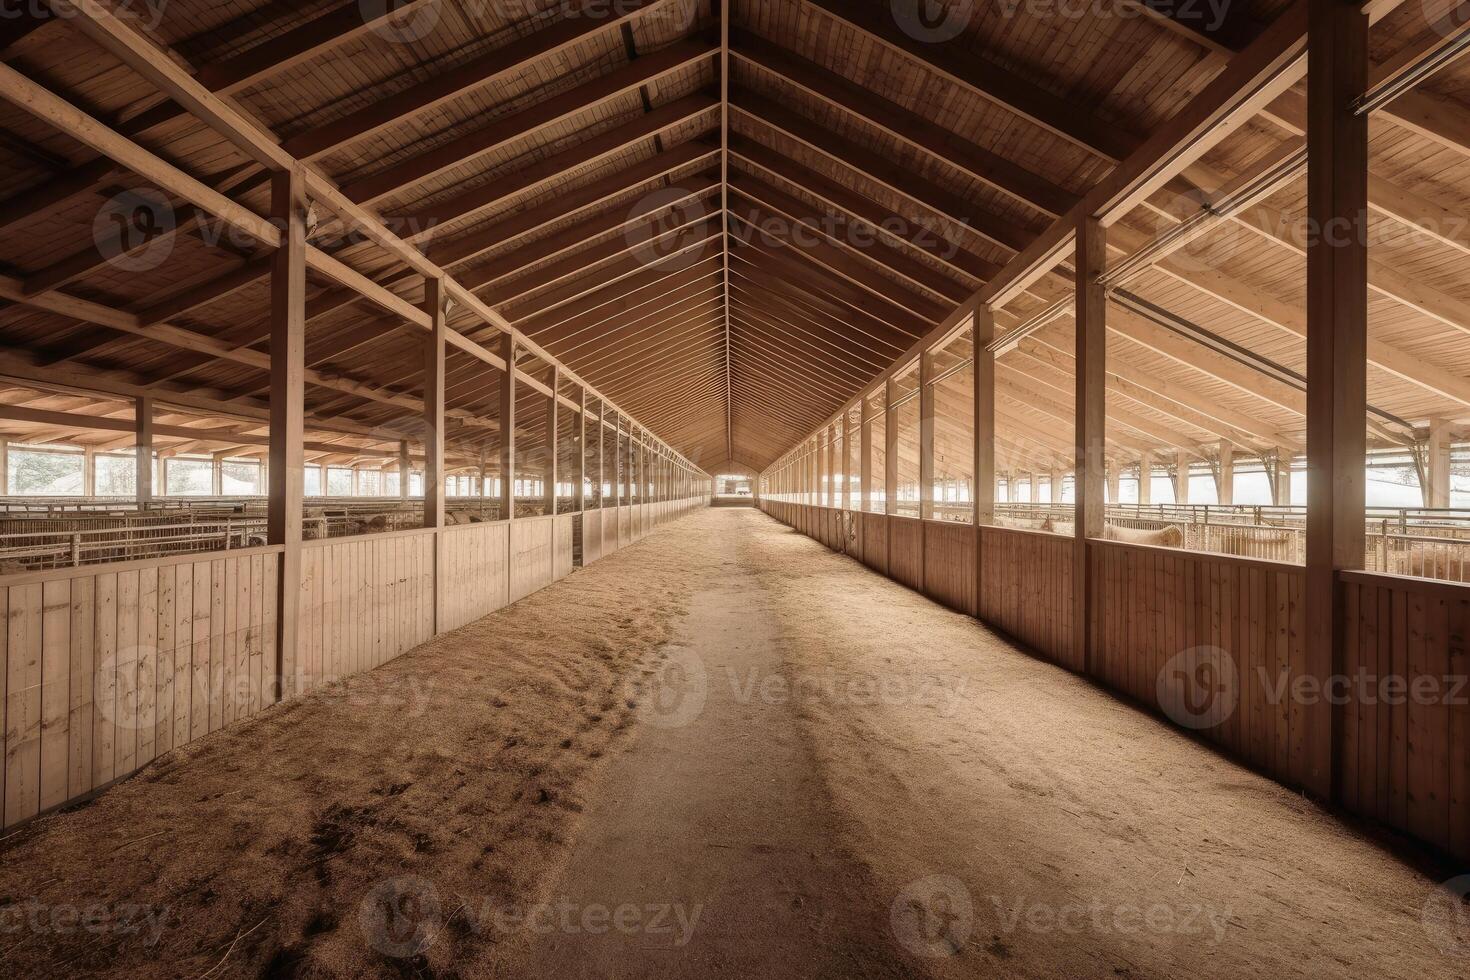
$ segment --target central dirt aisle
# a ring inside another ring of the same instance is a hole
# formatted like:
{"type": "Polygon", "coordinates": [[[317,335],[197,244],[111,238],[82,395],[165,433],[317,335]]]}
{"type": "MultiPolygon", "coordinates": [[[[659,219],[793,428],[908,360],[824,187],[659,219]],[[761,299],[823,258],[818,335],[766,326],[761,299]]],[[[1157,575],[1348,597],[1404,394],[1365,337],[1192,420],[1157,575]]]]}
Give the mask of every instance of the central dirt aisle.
{"type": "Polygon", "coordinates": [[[702,517],[711,533],[700,543],[717,557],[718,571],[694,597],[670,644],[654,661],[637,717],[640,725],[627,750],[607,771],[602,794],[590,807],[541,935],[514,973],[549,978],[693,978],[900,977],[914,974],[893,948],[886,915],[860,865],[843,853],[823,782],[800,730],[788,683],[780,623],[755,569],[747,529],[755,514],[724,511],[702,517]]]}

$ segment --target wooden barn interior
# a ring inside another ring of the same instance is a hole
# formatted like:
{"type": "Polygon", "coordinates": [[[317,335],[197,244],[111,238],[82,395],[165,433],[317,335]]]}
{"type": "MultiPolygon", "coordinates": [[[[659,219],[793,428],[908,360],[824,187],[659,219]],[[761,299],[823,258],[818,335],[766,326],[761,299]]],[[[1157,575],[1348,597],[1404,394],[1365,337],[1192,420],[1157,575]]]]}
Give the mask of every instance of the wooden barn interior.
{"type": "Polygon", "coordinates": [[[13,977],[884,977],[1463,976],[1470,970],[1470,67],[1470,1],[1415,0],[0,0],[0,972],[13,977]]]}

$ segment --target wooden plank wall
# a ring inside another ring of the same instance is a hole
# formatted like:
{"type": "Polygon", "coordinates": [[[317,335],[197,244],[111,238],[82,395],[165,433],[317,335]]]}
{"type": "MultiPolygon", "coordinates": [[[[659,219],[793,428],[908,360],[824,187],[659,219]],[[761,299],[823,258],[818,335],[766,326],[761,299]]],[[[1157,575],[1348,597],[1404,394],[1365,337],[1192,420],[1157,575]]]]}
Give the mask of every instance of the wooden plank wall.
{"type": "MultiPolygon", "coordinates": [[[[408,531],[304,544],[299,649],[282,658],[283,692],[277,679],[276,609],[281,548],[261,548],[14,575],[0,579],[0,706],[4,712],[0,760],[0,825],[7,828],[98,791],[146,766],[159,756],[288,698],[388,661],[433,637],[436,584],[442,585],[439,631],[457,628],[507,604],[513,578],[521,596],[571,572],[572,562],[571,514],[559,517],[445,528],[439,540],[442,580],[435,572],[435,531],[408,531]]],[[[706,498],[667,503],[664,516],[671,521],[708,505],[706,498]]]]}
{"type": "MultiPolygon", "coordinates": [[[[1304,708],[1310,698],[1331,696],[1342,702],[1342,738],[1337,750],[1343,807],[1417,837],[1462,859],[1470,854],[1470,586],[1362,572],[1341,573],[1348,641],[1344,674],[1327,690],[1305,675],[1304,568],[1282,563],[1096,540],[1090,543],[1091,678],[1204,738],[1237,759],[1295,789],[1302,784],[1304,708]]],[[[949,607],[973,613],[1056,664],[1082,673],[1089,666],[1072,662],[1072,538],[1039,532],[926,521],[915,545],[912,519],[856,514],[863,544],[855,556],[876,570],[912,586],[916,546],[926,594],[949,607]]],[[[769,514],[820,541],[831,537],[832,509],[781,502],[762,504],[769,514]]]]}
{"type": "Polygon", "coordinates": [[[553,553],[555,517],[539,517],[513,521],[510,526],[510,601],[514,602],[552,583],[554,568],[553,553]]]}
{"type": "Polygon", "coordinates": [[[583,525],[583,567],[588,566],[603,556],[603,516],[601,512],[596,510],[590,510],[582,513],[583,525]]]}
{"type": "Polygon", "coordinates": [[[510,584],[509,561],[510,522],[464,525],[445,529],[440,545],[443,553],[441,559],[445,577],[440,600],[440,631],[447,631],[460,628],[508,605],[510,584]]]}
{"type": "Polygon", "coordinates": [[[924,575],[924,528],[921,519],[891,516],[887,518],[889,530],[888,553],[888,576],[916,591],[923,591],[924,575]]]}
{"type": "Polygon", "coordinates": [[[1399,828],[1461,857],[1470,856],[1470,699],[1464,679],[1470,674],[1467,635],[1470,630],[1470,591],[1464,585],[1433,583],[1387,575],[1346,573],[1342,583],[1349,646],[1347,667],[1351,697],[1344,710],[1341,767],[1344,806],[1399,828]],[[1404,678],[1390,686],[1388,678],[1404,678]]]}
{"type": "Polygon", "coordinates": [[[616,508],[602,510],[601,515],[603,526],[603,536],[601,554],[604,558],[620,549],[619,528],[619,514],[616,508]]]}
{"type": "Polygon", "coordinates": [[[0,639],[4,704],[3,825],[7,827],[84,796],[138,770],[160,755],[267,707],[277,701],[275,627],[279,549],[252,549],[210,559],[168,559],[10,577],[0,591],[7,627],[0,639]]]}
{"type": "Polygon", "coordinates": [[[949,522],[925,521],[924,526],[923,556],[925,593],[939,603],[953,610],[973,615],[976,611],[976,532],[972,526],[949,522]]]}
{"type": "Polygon", "coordinates": [[[1092,605],[1093,671],[1097,680],[1189,728],[1248,764],[1291,785],[1299,782],[1292,761],[1301,757],[1300,711],[1282,687],[1304,671],[1303,618],[1304,569],[1293,565],[1099,541],[1089,546],[1090,573],[1095,586],[1092,605]],[[1181,672],[1203,682],[1188,686],[1174,682],[1181,672]]]}
{"type": "Polygon", "coordinates": [[[296,674],[296,690],[303,693],[380,665],[431,639],[434,631],[434,532],[410,531],[334,541],[309,542],[303,546],[303,592],[300,611],[300,660],[296,674]]]}
{"type": "Polygon", "coordinates": [[[574,569],[574,524],[578,515],[570,514],[558,515],[555,519],[553,558],[553,580],[557,581],[571,574],[574,569]]]}
{"type": "Polygon", "coordinates": [[[883,514],[864,513],[860,515],[862,527],[862,552],[861,557],[864,564],[881,574],[888,575],[888,518],[883,514]]]}
{"type": "Polygon", "coordinates": [[[1054,534],[985,526],[979,529],[979,575],[981,587],[977,602],[978,617],[1017,639],[1049,661],[1076,671],[1083,665],[1073,663],[1072,640],[1072,538],[1054,534]]]}

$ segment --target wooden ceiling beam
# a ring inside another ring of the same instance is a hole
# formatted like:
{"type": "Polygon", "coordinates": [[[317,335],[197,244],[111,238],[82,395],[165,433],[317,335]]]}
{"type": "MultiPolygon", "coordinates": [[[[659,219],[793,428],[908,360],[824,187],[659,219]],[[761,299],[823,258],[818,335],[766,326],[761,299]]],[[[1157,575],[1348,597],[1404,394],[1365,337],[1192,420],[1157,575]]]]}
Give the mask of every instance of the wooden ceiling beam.
{"type": "Polygon", "coordinates": [[[620,68],[514,114],[497,119],[484,128],[365,176],[350,180],[341,187],[346,198],[360,205],[370,205],[515,143],[523,142],[549,129],[659,81],[712,57],[719,48],[709,42],[696,40],[678,43],[657,53],[644,56],[620,68]]]}
{"type": "Polygon", "coordinates": [[[1043,229],[1044,225],[1025,221],[993,211],[981,204],[920,177],[912,168],[843,137],[784,106],[741,86],[733,95],[733,108],[743,115],[868,180],[964,228],[971,234],[1009,253],[1021,252],[1043,229]]]}
{"type": "Polygon", "coordinates": [[[899,27],[896,21],[875,7],[838,0],[800,0],[804,4],[927,71],[1010,112],[1083,149],[1112,160],[1121,160],[1141,145],[1141,138],[1115,122],[1088,111],[1079,111],[1074,103],[992,62],[976,56],[972,43],[966,38],[934,43],[910,36],[899,27]]]}
{"type": "Polygon", "coordinates": [[[1078,196],[943,127],[884,98],[756,34],[738,30],[734,35],[732,53],[742,60],[772,74],[823,105],[850,117],[1000,193],[1032,210],[1053,218],[1069,210],[1077,202],[1078,196]]]}

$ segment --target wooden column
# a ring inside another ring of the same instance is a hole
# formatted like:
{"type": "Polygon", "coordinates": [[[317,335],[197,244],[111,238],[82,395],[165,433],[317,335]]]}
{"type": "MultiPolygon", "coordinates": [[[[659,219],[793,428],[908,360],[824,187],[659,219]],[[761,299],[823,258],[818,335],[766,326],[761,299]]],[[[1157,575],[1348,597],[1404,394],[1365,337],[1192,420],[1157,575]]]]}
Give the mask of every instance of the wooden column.
{"type": "Polygon", "coordinates": [[[1074,484],[1075,534],[1073,569],[1073,607],[1074,663],[1087,673],[1092,673],[1090,626],[1093,584],[1089,581],[1088,538],[1101,538],[1104,532],[1105,429],[1106,389],[1106,294],[1100,279],[1106,265],[1106,229],[1090,216],[1079,223],[1076,239],[1076,400],[1076,456],[1074,484]]]}
{"type": "Polygon", "coordinates": [[[588,478],[587,455],[588,450],[587,439],[587,416],[588,408],[586,386],[579,386],[579,399],[580,411],[578,411],[576,444],[578,448],[578,458],[576,472],[575,507],[580,512],[587,510],[587,484],[588,478]]]}
{"type": "MultiPolygon", "coordinates": [[[[1368,117],[1354,113],[1352,103],[1368,86],[1368,19],[1361,4],[1337,0],[1309,0],[1308,134],[1307,355],[1307,514],[1305,615],[1307,675],[1325,683],[1344,672],[1346,636],[1338,571],[1362,568],[1364,558],[1367,295],[1367,203],[1368,117]]],[[[1343,707],[1323,698],[1302,707],[1305,722],[1301,779],[1305,788],[1323,800],[1334,800],[1338,795],[1343,707]]]]}
{"type": "MultiPolygon", "coordinates": [[[[1028,475],[1029,487],[1029,503],[1034,504],[1039,503],[1040,489],[1040,478],[1038,473],[1033,472],[1028,475]]],[[[1011,502],[1015,502],[1016,494],[1012,493],[1008,495],[1012,498],[1011,502]]]]}
{"type": "Polygon", "coordinates": [[[304,479],[304,397],[306,298],[306,201],[301,172],[293,170],[272,175],[272,218],[282,232],[281,243],[273,257],[271,276],[270,402],[267,543],[283,546],[277,579],[276,663],[277,699],[295,694],[299,666],[297,641],[301,583],[301,561],[304,479]]]}
{"type": "Polygon", "coordinates": [[[516,436],[516,347],[513,334],[506,332],[500,337],[500,354],[506,365],[500,393],[500,453],[499,466],[501,473],[500,500],[500,520],[514,520],[516,436]]]}
{"type": "Polygon", "coordinates": [[[1445,420],[1437,419],[1430,422],[1429,435],[1426,447],[1426,465],[1427,485],[1425,495],[1425,506],[1437,509],[1445,509],[1451,507],[1451,439],[1449,423],[1445,420]]]}
{"type": "Polygon", "coordinates": [[[1190,503],[1190,457],[1182,451],[1176,455],[1175,478],[1175,502],[1182,505],[1190,503]]]}
{"type": "Polygon", "coordinates": [[[926,351],[920,356],[919,387],[919,398],[920,414],[919,423],[920,501],[919,514],[922,519],[932,519],[935,513],[934,500],[935,466],[935,407],[933,379],[934,361],[932,352],[926,351]]]}
{"type": "Polygon", "coordinates": [[[1107,468],[1107,483],[1108,491],[1107,504],[1117,504],[1120,498],[1121,466],[1114,462],[1109,462],[1107,468]]]}
{"type": "Polygon", "coordinates": [[[606,495],[604,489],[606,485],[605,464],[605,403],[599,400],[597,423],[597,449],[596,484],[598,509],[606,508],[606,495]]]}
{"type": "Polygon", "coordinates": [[[0,437],[0,494],[10,494],[9,475],[9,441],[0,437]]]}
{"type": "MultiPolygon", "coordinates": [[[[844,409],[842,421],[842,495],[841,505],[844,511],[852,511],[852,437],[851,412],[844,409]]],[[[755,484],[758,488],[758,479],[755,484]]]]}
{"type": "Polygon", "coordinates": [[[867,514],[871,509],[872,457],[872,427],[870,415],[869,400],[865,397],[859,404],[859,438],[860,446],[859,469],[860,479],[859,494],[861,511],[867,514]]]}
{"type": "Polygon", "coordinates": [[[1272,457],[1267,459],[1266,464],[1268,468],[1273,496],[1273,502],[1278,506],[1290,506],[1292,501],[1292,451],[1286,448],[1279,448],[1272,457]]]}
{"type": "Polygon", "coordinates": [[[432,319],[430,331],[424,342],[425,390],[423,423],[425,435],[424,502],[424,527],[438,529],[445,525],[444,422],[446,333],[445,296],[442,278],[426,278],[424,308],[432,319]]]}
{"type": "MultiPolygon", "coordinates": [[[[83,497],[96,497],[96,450],[88,446],[83,452],[83,482],[82,489],[83,497]]],[[[218,461],[215,460],[215,471],[218,475],[218,461]]],[[[219,495],[217,490],[215,495],[219,495]]]]}
{"type": "Polygon", "coordinates": [[[559,412],[560,368],[553,366],[550,379],[551,394],[549,401],[547,421],[548,441],[547,449],[548,457],[545,469],[546,493],[546,514],[553,515],[557,514],[558,500],[559,458],[559,412]]]}
{"type": "Polygon", "coordinates": [[[1234,472],[1234,445],[1227,440],[1221,440],[1218,449],[1218,456],[1219,476],[1217,486],[1217,498],[1219,504],[1228,506],[1233,504],[1234,472]]]}
{"type": "Polygon", "coordinates": [[[897,413],[893,405],[896,387],[891,379],[885,382],[885,498],[885,514],[892,515],[897,514],[898,459],[897,455],[898,439],[897,413]]]}
{"type": "Polygon", "coordinates": [[[1146,451],[1140,454],[1139,470],[1138,503],[1145,506],[1151,504],[1152,481],[1154,466],[1154,457],[1152,452],[1146,451]]]}
{"type": "Polygon", "coordinates": [[[973,439],[975,524],[993,524],[996,496],[995,431],[995,357],[989,346],[995,339],[995,320],[993,308],[983,304],[974,311],[972,331],[973,366],[973,439]]]}
{"type": "Polygon", "coordinates": [[[409,485],[411,462],[409,441],[401,439],[399,447],[400,500],[407,500],[409,496],[409,485]]]}
{"type": "Polygon", "coordinates": [[[1049,503],[1054,505],[1062,502],[1062,492],[1064,480],[1064,473],[1062,469],[1054,466],[1050,471],[1049,480],[1049,503]]]}
{"type": "MultiPolygon", "coordinates": [[[[135,430],[136,476],[135,495],[139,507],[147,507],[152,501],[154,495],[153,480],[153,426],[154,402],[152,396],[142,396],[135,399],[135,430]]],[[[8,490],[8,478],[5,490],[8,490]]]]}

